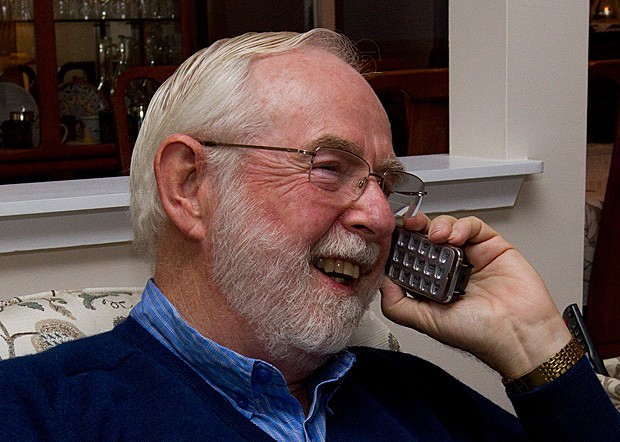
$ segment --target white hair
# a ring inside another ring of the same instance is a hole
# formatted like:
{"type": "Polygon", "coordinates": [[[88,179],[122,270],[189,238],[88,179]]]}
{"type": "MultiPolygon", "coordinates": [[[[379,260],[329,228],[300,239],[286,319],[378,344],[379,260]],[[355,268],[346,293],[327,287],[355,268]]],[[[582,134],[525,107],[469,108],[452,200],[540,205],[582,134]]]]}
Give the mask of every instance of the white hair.
{"type": "MultiPolygon", "coordinates": [[[[359,70],[359,57],[349,41],[338,33],[324,29],[315,29],[303,34],[288,32],[260,33],[250,33],[216,42],[187,59],[167,81],[162,84],[151,101],[133,151],[130,176],[131,196],[131,213],[136,247],[154,261],[162,229],[168,221],[159,199],[153,168],[153,160],[160,143],[168,136],[175,133],[183,133],[200,141],[209,139],[230,142],[245,142],[260,132],[266,125],[259,101],[247,86],[247,79],[252,61],[264,56],[289,51],[299,47],[308,46],[321,48],[337,56],[345,62],[359,70]]],[[[215,179],[222,181],[224,174],[234,173],[234,165],[239,164],[238,156],[243,155],[232,149],[209,149],[207,157],[214,169],[223,173],[215,179]]]]}

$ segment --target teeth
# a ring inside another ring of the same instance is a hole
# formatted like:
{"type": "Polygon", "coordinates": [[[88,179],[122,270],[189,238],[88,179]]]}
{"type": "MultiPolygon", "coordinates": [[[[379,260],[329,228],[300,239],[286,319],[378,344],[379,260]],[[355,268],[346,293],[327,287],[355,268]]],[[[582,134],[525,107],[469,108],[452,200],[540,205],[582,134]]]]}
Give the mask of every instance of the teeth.
{"type": "Polygon", "coordinates": [[[329,273],[334,272],[335,268],[335,264],[334,260],[330,259],[325,259],[324,262],[324,266],[323,268],[325,272],[329,273]]]}
{"type": "Polygon", "coordinates": [[[344,273],[344,262],[341,260],[335,260],[335,267],[334,272],[342,274],[344,273]]]}
{"type": "MultiPolygon", "coordinates": [[[[360,275],[360,271],[359,266],[350,262],[341,259],[323,258],[319,258],[316,264],[317,267],[324,270],[327,273],[336,273],[346,275],[351,277],[355,279],[358,279],[360,275]]],[[[334,278],[340,280],[344,281],[344,279],[340,278],[334,278]]]]}

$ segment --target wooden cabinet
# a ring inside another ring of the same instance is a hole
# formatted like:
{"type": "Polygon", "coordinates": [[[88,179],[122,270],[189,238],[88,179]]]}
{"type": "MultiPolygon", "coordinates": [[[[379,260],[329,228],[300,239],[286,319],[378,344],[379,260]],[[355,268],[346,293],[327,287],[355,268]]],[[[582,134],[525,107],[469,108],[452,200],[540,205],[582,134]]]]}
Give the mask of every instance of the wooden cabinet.
{"type": "MultiPolygon", "coordinates": [[[[38,145],[30,148],[16,148],[3,142],[0,148],[0,184],[10,183],[121,175],[119,152],[114,135],[114,129],[103,126],[111,123],[111,103],[109,95],[114,84],[112,79],[127,65],[177,64],[196,50],[194,3],[189,0],[154,0],[150,1],[114,0],[67,1],[63,0],[24,0],[17,2],[3,2],[13,6],[13,11],[0,9],[0,82],[25,82],[38,107],[38,145]],[[59,99],[59,88],[63,82],[72,81],[58,74],[67,71],[66,67],[84,70],[85,76],[76,81],[86,83],[101,96],[101,107],[97,113],[102,132],[108,135],[96,142],[89,136],[75,142],[64,140],[66,129],[61,126],[61,117],[67,113],[59,99]],[[118,54],[130,46],[120,47],[131,40],[132,57],[130,61],[122,60],[127,54],[118,54]],[[106,46],[115,50],[118,57],[105,59],[106,46]],[[15,69],[25,66],[27,73],[15,69]],[[133,10],[121,10],[119,5],[133,10]],[[15,10],[19,4],[24,10],[15,10]],[[22,52],[22,46],[26,46],[26,53],[22,52]],[[159,57],[152,52],[159,51],[159,57]]],[[[3,120],[11,109],[3,108],[3,120]]],[[[7,102],[0,97],[0,106],[7,102]]]]}

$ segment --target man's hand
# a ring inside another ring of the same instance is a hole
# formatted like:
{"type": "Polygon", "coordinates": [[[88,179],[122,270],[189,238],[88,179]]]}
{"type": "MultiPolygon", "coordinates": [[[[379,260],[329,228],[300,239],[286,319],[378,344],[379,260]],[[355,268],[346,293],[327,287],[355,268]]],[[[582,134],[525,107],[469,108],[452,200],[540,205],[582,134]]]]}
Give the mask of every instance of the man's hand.
{"type": "Polygon", "coordinates": [[[506,378],[515,378],[527,373],[562,349],[571,339],[570,333],[539,275],[518,251],[501,236],[478,218],[471,217],[458,219],[448,216],[440,216],[432,221],[422,213],[405,222],[405,229],[426,232],[433,243],[445,243],[463,247],[474,267],[464,296],[449,304],[441,304],[425,299],[407,297],[402,289],[387,279],[382,288],[382,309],[386,317],[397,323],[416,329],[446,344],[470,352],[506,378]]]}

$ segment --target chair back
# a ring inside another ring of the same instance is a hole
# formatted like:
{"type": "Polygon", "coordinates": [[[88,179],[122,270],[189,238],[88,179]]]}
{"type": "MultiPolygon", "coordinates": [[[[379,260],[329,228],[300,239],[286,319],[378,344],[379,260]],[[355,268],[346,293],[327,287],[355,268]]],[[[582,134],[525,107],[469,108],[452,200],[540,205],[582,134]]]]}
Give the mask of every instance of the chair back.
{"type": "Polygon", "coordinates": [[[129,174],[130,163],[134,140],[130,137],[130,113],[132,105],[136,104],[137,96],[142,101],[141,106],[145,109],[154,90],[173,74],[178,66],[142,66],[138,67],[131,67],[121,73],[116,79],[112,97],[114,116],[121,167],[124,174],[129,174]]]}
{"type": "Polygon", "coordinates": [[[0,344],[0,360],[40,352],[61,343],[110,330],[113,326],[126,318],[130,311],[141,298],[142,288],[91,288],[76,290],[53,290],[0,300],[0,344]]]}
{"type": "Polygon", "coordinates": [[[448,69],[442,67],[436,69],[414,69],[387,71],[374,73],[367,76],[368,81],[375,91],[382,102],[390,119],[392,129],[394,148],[398,156],[449,153],[449,94],[448,69]]]}
{"type": "Polygon", "coordinates": [[[22,87],[36,99],[38,98],[37,81],[37,76],[35,71],[31,66],[24,64],[20,64],[18,65],[10,65],[5,67],[0,73],[0,82],[8,82],[16,84],[22,87]]]}

